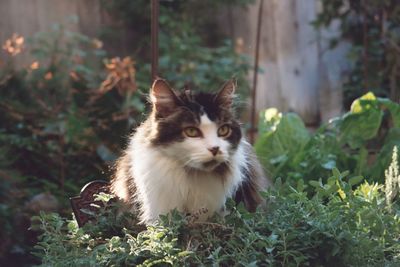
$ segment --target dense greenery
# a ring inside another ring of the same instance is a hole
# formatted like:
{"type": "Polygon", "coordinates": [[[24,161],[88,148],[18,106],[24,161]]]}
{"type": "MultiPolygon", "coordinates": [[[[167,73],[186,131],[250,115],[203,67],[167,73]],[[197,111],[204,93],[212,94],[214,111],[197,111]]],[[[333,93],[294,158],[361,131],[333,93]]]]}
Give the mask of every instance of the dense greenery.
{"type": "Polygon", "coordinates": [[[340,25],[340,36],[331,40],[331,47],[334,47],[343,40],[347,40],[352,45],[348,55],[353,69],[348,73],[347,78],[344,84],[345,104],[347,108],[354,99],[369,91],[373,92],[377,95],[390,98],[395,101],[400,101],[400,91],[398,87],[400,82],[400,16],[400,7],[397,0],[354,0],[350,1],[344,0],[321,0],[322,6],[322,11],[314,22],[317,27],[325,27],[330,25],[334,21],[338,21],[340,25]]]}
{"type": "Polygon", "coordinates": [[[255,146],[259,158],[272,177],[278,176],[291,181],[317,179],[327,177],[331,169],[335,167],[351,171],[357,175],[363,175],[370,181],[376,181],[383,182],[384,172],[390,161],[391,151],[395,145],[400,147],[400,105],[385,98],[377,98],[372,93],[368,93],[354,101],[349,112],[340,117],[332,119],[329,123],[323,125],[313,133],[309,132],[298,115],[292,113],[282,114],[275,109],[270,109],[262,112],[259,124],[260,134],[255,146]]]}
{"type": "MultiPolygon", "coordinates": [[[[34,55],[34,61],[29,67],[18,70],[13,67],[11,59],[1,71],[0,81],[0,163],[2,182],[0,188],[1,209],[2,213],[1,222],[5,227],[0,230],[0,235],[4,245],[0,252],[1,257],[12,257],[8,254],[16,254],[15,258],[22,262],[26,258],[20,257],[29,253],[30,247],[35,240],[34,235],[28,233],[29,217],[36,213],[29,203],[34,197],[45,192],[51,192],[58,200],[53,199],[52,209],[63,210],[68,207],[68,196],[77,193],[84,182],[103,176],[102,172],[107,169],[101,153],[107,141],[112,139],[112,135],[102,135],[105,129],[101,128],[102,119],[107,121],[107,127],[113,127],[117,122],[111,119],[111,115],[120,111],[123,102],[115,91],[108,94],[97,93],[90,87],[90,83],[100,83],[102,78],[94,68],[85,64],[92,61],[86,57],[92,56],[82,46],[91,46],[92,40],[60,29],[56,30],[47,36],[40,34],[32,40],[32,46],[28,44],[34,55]],[[94,109],[101,107],[101,102],[105,97],[117,99],[115,105],[107,105],[109,112],[107,119],[94,109]],[[67,37],[60,39],[59,34],[67,37]],[[27,219],[28,223],[21,223],[27,219]]],[[[95,53],[100,50],[88,50],[95,53]]],[[[119,144],[114,139],[113,144],[119,144]]]]}
{"type": "MultiPolygon", "coordinates": [[[[230,213],[224,218],[217,217],[209,222],[201,223],[189,220],[176,211],[162,218],[158,224],[143,228],[136,225],[124,227],[123,219],[116,219],[112,208],[99,210],[100,217],[97,224],[88,224],[79,230],[75,220],[66,220],[55,214],[43,214],[39,217],[34,218],[44,232],[40,241],[36,247],[36,254],[43,258],[43,266],[116,266],[189,265],[258,266],[262,265],[275,266],[355,266],[397,266],[400,262],[400,229],[399,208],[396,203],[393,213],[386,206],[382,186],[375,183],[364,182],[353,190],[352,185],[361,182],[359,178],[348,180],[348,172],[340,173],[337,169],[333,169],[333,175],[328,179],[326,184],[321,183],[314,191],[314,197],[308,198],[303,186],[292,187],[278,179],[273,188],[263,194],[268,202],[268,211],[259,210],[252,214],[248,213],[242,205],[236,206],[229,202],[230,213]]],[[[98,198],[106,202],[109,197],[101,194],[98,198]]],[[[400,176],[396,179],[396,184],[400,182],[400,176]]],[[[109,205],[115,208],[115,204],[109,205]]]]}

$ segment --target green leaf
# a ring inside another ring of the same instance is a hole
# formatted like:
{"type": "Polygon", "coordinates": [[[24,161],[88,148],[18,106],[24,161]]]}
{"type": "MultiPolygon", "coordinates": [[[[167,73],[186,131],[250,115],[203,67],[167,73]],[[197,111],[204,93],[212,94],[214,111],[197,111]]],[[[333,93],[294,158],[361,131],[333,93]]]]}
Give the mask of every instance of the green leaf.
{"type": "Polygon", "coordinates": [[[348,143],[351,148],[358,148],[362,146],[368,140],[374,138],[377,134],[382,121],[383,111],[376,109],[371,108],[359,113],[347,113],[340,124],[340,139],[342,143],[348,143]]]}
{"type": "Polygon", "coordinates": [[[394,127],[396,128],[400,128],[400,104],[394,102],[389,99],[385,98],[378,98],[378,101],[383,107],[388,109],[391,115],[393,122],[394,127]]]}
{"type": "Polygon", "coordinates": [[[349,182],[350,186],[352,186],[357,184],[363,181],[364,178],[361,176],[356,176],[351,178],[350,177],[349,182]]]}
{"type": "Polygon", "coordinates": [[[393,147],[396,146],[400,147],[400,128],[391,128],[388,133],[384,141],[384,145],[383,145],[371,166],[368,170],[368,180],[372,181],[376,181],[383,182],[384,180],[384,171],[390,164],[393,147]]]}
{"type": "Polygon", "coordinates": [[[303,122],[297,114],[291,113],[280,115],[275,114],[270,116],[265,112],[261,120],[266,123],[260,127],[266,131],[264,132],[260,132],[260,136],[255,145],[256,152],[260,160],[267,170],[271,171],[274,177],[276,175],[278,170],[284,166],[289,158],[295,158],[298,153],[302,151],[302,149],[310,139],[310,135],[303,122]]]}
{"type": "Polygon", "coordinates": [[[299,192],[303,192],[305,187],[304,185],[304,181],[305,180],[301,179],[297,181],[297,191],[299,192]]]}
{"type": "Polygon", "coordinates": [[[337,168],[333,168],[332,171],[333,176],[338,180],[340,180],[342,176],[340,172],[337,168]]]}
{"type": "Polygon", "coordinates": [[[309,181],[309,184],[314,187],[317,188],[321,188],[322,186],[322,185],[321,181],[318,181],[313,180],[309,181]]]}

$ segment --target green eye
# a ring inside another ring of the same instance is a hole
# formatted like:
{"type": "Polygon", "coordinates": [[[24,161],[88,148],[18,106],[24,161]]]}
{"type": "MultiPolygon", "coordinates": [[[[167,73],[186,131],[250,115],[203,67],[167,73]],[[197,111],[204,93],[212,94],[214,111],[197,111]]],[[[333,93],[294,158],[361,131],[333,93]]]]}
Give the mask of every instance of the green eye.
{"type": "Polygon", "coordinates": [[[191,137],[199,137],[203,134],[201,132],[198,128],[192,127],[188,127],[184,129],[184,132],[186,136],[191,137]]]}
{"type": "Polygon", "coordinates": [[[217,134],[218,132],[218,136],[223,137],[229,136],[231,133],[231,129],[229,125],[224,125],[219,128],[217,134]]]}

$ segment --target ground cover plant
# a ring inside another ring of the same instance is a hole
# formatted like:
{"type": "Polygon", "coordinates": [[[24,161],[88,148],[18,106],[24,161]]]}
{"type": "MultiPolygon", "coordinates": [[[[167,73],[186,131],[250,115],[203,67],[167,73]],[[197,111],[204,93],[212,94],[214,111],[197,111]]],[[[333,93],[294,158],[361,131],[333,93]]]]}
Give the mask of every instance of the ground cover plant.
{"type": "MultiPolygon", "coordinates": [[[[400,262],[400,224],[398,204],[392,203],[393,209],[387,209],[383,187],[377,183],[369,183],[365,181],[353,188],[354,183],[360,183],[361,179],[348,179],[348,172],[342,173],[333,168],[332,176],[328,178],[326,184],[322,183],[315,189],[313,198],[308,197],[302,186],[296,188],[277,180],[273,189],[264,193],[264,197],[268,200],[268,210],[249,214],[242,205],[236,206],[231,201],[228,205],[230,212],[225,218],[215,218],[209,222],[201,223],[189,221],[181,214],[174,212],[162,218],[158,224],[145,227],[123,225],[123,218],[117,219],[112,210],[100,209],[97,223],[78,228],[75,220],[68,220],[56,214],[44,214],[34,218],[34,222],[43,232],[41,240],[36,247],[36,255],[42,258],[42,266],[159,266],[172,265],[255,266],[265,265],[275,266],[397,266],[400,262]]],[[[106,203],[110,196],[100,194],[99,198],[106,203]]],[[[400,175],[395,182],[398,187],[400,175]]]]}
{"type": "MultiPolygon", "coordinates": [[[[34,254],[42,259],[43,266],[63,265],[80,266],[112,265],[119,266],[141,265],[145,266],[160,265],[283,266],[396,266],[400,263],[400,214],[399,203],[400,179],[398,157],[398,138],[391,139],[393,133],[398,131],[398,105],[386,99],[377,98],[372,94],[367,94],[354,102],[350,112],[322,127],[313,134],[309,133],[295,114],[279,114],[275,109],[262,113],[260,124],[260,135],[256,147],[258,154],[274,179],[274,187],[263,194],[268,204],[268,210],[259,209],[256,213],[248,213],[242,205],[235,206],[232,200],[228,204],[229,214],[224,218],[216,217],[205,223],[195,222],[176,212],[163,217],[158,224],[146,227],[126,222],[136,222],[136,214],[115,217],[116,202],[109,203],[107,208],[100,208],[98,221],[79,229],[75,221],[55,214],[44,214],[34,218],[34,225],[43,232],[34,254]],[[371,141],[381,144],[381,150],[374,152],[372,160],[368,158],[371,141]],[[350,171],[339,171],[336,167],[348,167],[350,171]],[[388,118],[388,125],[382,122],[388,118]]],[[[100,194],[99,199],[108,204],[109,196],[100,194]]]]}

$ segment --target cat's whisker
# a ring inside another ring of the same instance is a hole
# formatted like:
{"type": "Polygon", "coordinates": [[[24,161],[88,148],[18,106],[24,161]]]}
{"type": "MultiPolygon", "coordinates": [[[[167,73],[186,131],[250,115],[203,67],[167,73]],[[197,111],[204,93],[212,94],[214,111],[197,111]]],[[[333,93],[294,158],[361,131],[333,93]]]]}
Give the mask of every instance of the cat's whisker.
{"type": "Polygon", "coordinates": [[[196,158],[197,159],[204,158],[205,157],[204,153],[193,153],[189,156],[191,156],[191,158],[196,158]]]}
{"type": "Polygon", "coordinates": [[[191,158],[193,161],[202,162],[207,159],[203,156],[205,155],[200,154],[198,155],[191,155],[191,158]]]}
{"type": "Polygon", "coordinates": [[[189,166],[187,165],[191,163],[195,161],[191,158],[192,159],[190,159],[185,162],[184,162],[183,166],[189,166]]]}

